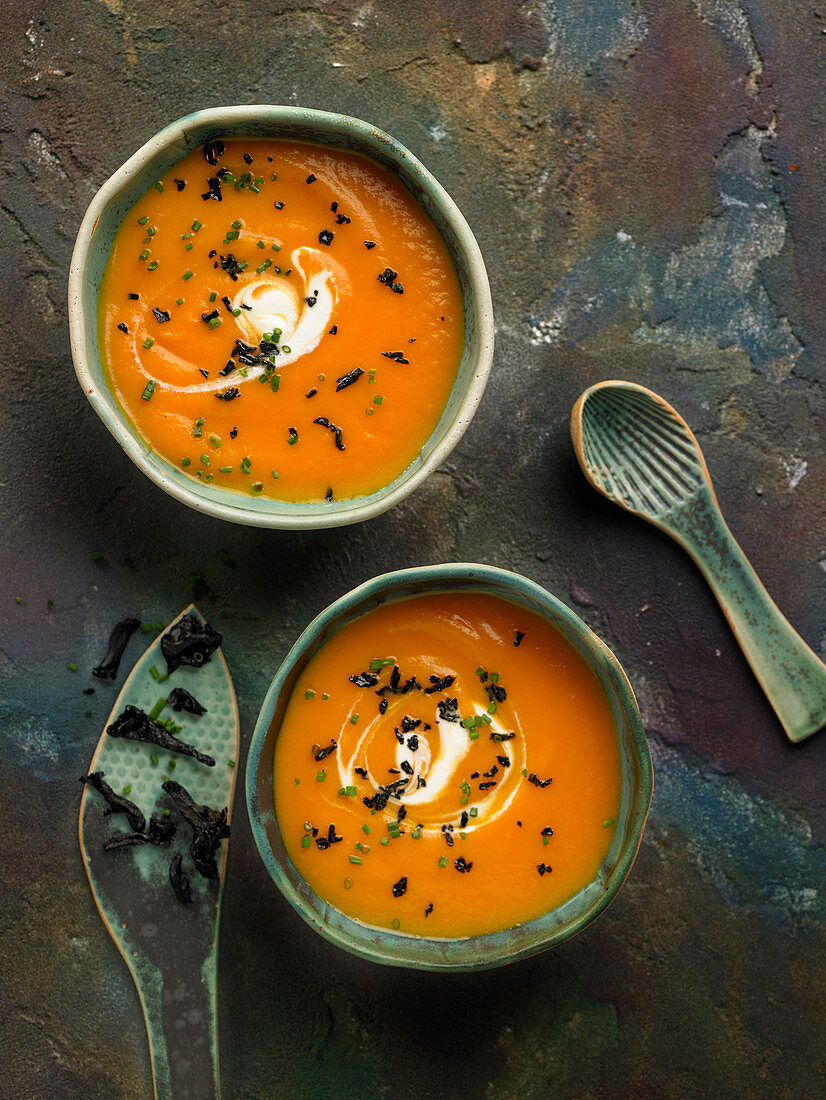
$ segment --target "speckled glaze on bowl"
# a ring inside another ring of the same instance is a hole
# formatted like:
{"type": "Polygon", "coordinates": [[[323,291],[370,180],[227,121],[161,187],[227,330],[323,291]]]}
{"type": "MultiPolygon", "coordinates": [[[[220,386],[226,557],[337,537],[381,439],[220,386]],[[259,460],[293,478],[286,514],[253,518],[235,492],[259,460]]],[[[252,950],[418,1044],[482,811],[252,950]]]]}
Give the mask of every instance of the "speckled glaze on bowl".
{"type": "Polygon", "coordinates": [[[254,838],[271,877],[290,903],[312,928],[340,947],[362,958],[385,964],[433,970],[466,971],[486,969],[524,958],[569,939],[597,917],[617,894],[636,856],[652,794],[652,763],[639,711],[631,686],[615,656],[574,612],[538,585],[520,575],[484,565],[459,563],[408,569],[380,575],[341,597],[312,621],[285,658],[265,698],[251,742],[246,771],[247,804],[254,838]],[[616,724],[621,760],[622,794],[614,841],[595,879],[570,900],[531,921],[497,933],[454,939],[416,937],[372,927],[352,919],[320,898],[299,874],[285,851],[277,822],[277,808],[274,803],[272,767],[276,737],[294,684],[310,659],[340,627],[385,602],[430,592],[480,591],[509,600],[538,614],[556,626],[593,668],[609,700],[616,724]]]}
{"type": "Polygon", "coordinates": [[[74,248],[69,279],[69,309],[71,348],[77,377],[92,406],[131,459],[162,489],[196,510],[237,523],[270,528],[297,529],[335,527],[374,517],[404,498],[446,459],[469,425],[485,387],[493,355],[493,315],[487,275],[478,245],[458,207],[426,168],[394,138],[363,121],[347,116],[288,106],[251,105],[208,109],[191,114],[169,125],[137,151],[101,188],[86,211],[74,248]],[[464,307],[465,339],[456,382],[436,428],[413,463],[391,483],[370,495],[333,502],[293,503],[246,495],[193,480],[149,449],[134,430],[107,386],[97,341],[97,301],[100,282],[113,237],[125,214],[161,174],[206,140],[219,136],[288,138],[306,140],[361,152],[395,172],[427,213],[445,241],[458,274],[464,307]]]}

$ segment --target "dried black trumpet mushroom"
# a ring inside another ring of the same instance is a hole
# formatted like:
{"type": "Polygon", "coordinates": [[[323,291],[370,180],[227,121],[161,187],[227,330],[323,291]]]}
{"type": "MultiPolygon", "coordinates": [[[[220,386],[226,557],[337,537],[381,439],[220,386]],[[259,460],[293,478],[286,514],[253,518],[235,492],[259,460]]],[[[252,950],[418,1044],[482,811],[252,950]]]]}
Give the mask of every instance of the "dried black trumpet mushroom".
{"type": "Polygon", "coordinates": [[[140,625],[140,621],[133,618],[126,618],[117,623],[110,635],[107,652],[101,663],[91,671],[97,678],[115,680],[123,653],[130,637],[140,625]]]}
{"type": "Polygon", "coordinates": [[[115,850],[126,847],[132,847],[144,844],[164,845],[170,843],[177,829],[176,823],[168,818],[160,818],[154,813],[150,819],[148,832],[138,832],[117,834],[106,841],[103,847],[105,851],[115,850]]]}
{"type": "Polygon", "coordinates": [[[101,794],[108,804],[109,808],[104,811],[104,816],[116,813],[122,813],[126,815],[132,828],[136,832],[143,833],[146,827],[145,817],[139,807],[121,795],[116,793],[103,778],[105,772],[99,771],[80,777],[80,781],[91,786],[101,794]]]}
{"type": "Polygon", "coordinates": [[[167,697],[167,705],[170,705],[176,712],[185,711],[196,716],[206,713],[207,708],[202,705],[190,692],[180,687],[176,687],[171,691],[167,697]]]}
{"type": "Polygon", "coordinates": [[[182,855],[176,854],[171,861],[170,865],[169,874],[170,883],[177,898],[182,904],[192,904],[192,899],[190,884],[188,879],[182,870],[182,855]]]}
{"type": "Polygon", "coordinates": [[[204,878],[218,878],[218,871],[215,854],[222,839],[229,837],[231,829],[227,823],[227,808],[218,811],[206,806],[196,804],[187,791],[175,780],[166,780],[161,787],[173,800],[178,810],[192,829],[193,837],[190,849],[190,853],[195,867],[204,878]]]}
{"type": "Polygon", "coordinates": [[[182,664],[197,668],[208,662],[211,656],[221,646],[222,636],[211,628],[208,623],[203,623],[193,615],[187,614],[174,623],[161,638],[160,644],[169,675],[182,664]]]}
{"type": "Polygon", "coordinates": [[[462,719],[458,707],[458,700],[455,698],[447,698],[444,700],[439,700],[437,704],[439,717],[442,721],[458,722],[462,719]]]}
{"type": "Polygon", "coordinates": [[[203,155],[208,164],[212,166],[216,166],[218,162],[218,158],[224,154],[225,148],[224,143],[220,140],[214,139],[205,143],[203,147],[203,155]]]}
{"type": "Polygon", "coordinates": [[[194,747],[179,740],[165,728],[150,718],[145,712],[130,704],[126,706],[121,715],[105,731],[112,737],[154,744],[167,751],[189,756],[210,767],[215,766],[215,760],[194,747]]]}

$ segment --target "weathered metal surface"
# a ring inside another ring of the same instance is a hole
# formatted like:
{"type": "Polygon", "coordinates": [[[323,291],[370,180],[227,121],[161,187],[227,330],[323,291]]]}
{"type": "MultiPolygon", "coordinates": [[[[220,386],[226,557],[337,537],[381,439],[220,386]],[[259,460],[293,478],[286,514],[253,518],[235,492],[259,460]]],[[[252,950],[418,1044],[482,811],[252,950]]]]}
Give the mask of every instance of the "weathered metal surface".
{"type": "Polygon", "coordinates": [[[265,877],[241,813],[235,819],[221,927],[219,1011],[224,1093],[229,1097],[819,1096],[826,1092],[822,1038],[826,1017],[824,863],[826,735],[789,745],[695,566],[669,539],[601,500],[580,475],[567,434],[571,405],[587,385],[614,376],[648,385],[681,411],[699,438],[730,526],[781,609],[820,654],[826,625],[824,419],[826,164],[823,50],[826,10],[765,0],[574,0],[427,2],[184,3],[8,0],[1,13],[0,224],[0,424],[0,778],[4,793],[0,928],[0,1094],[17,1097],[148,1097],[150,1067],[136,992],[94,909],[77,852],[78,780],[117,689],[91,678],[113,624],[125,615],[166,622],[192,595],[220,630],[238,694],[244,740],[280,658],[312,615],[351,586],[386,568],[459,559],[484,561],[521,571],[572,604],[618,653],[637,691],[655,759],[655,796],[642,849],[627,886],[609,912],[570,945],[500,972],[452,978],[381,970],[336,951],[303,926],[265,877]],[[71,370],[64,300],[73,236],[95,188],[147,137],[189,109],[229,102],[288,102],[356,114],[392,132],[433,170],[465,212],[488,262],[498,322],[495,368],[479,415],[450,461],[404,504],[364,526],[302,535],[235,528],[199,516],[161,494],[132,467],[87,405],[71,370]]]}

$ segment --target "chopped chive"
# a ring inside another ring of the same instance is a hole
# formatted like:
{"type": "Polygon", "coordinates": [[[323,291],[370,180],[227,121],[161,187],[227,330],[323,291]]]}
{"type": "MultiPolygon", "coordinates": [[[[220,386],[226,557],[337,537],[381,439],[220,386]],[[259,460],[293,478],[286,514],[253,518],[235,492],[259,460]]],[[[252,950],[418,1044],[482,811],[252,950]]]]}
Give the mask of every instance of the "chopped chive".
{"type": "Polygon", "coordinates": [[[149,718],[153,720],[157,719],[167,702],[166,697],[160,697],[149,714],[149,718]]]}
{"type": "Polygon", "coordinates": [[[212,330],[220,326],[222,322],[220,317],[211,318],[208,322],[208,329],[212,330]]]}
{"type": "Polygon", "coordinates": [[[279,475],[277,470],[271,470],[271,474],[273,479],[278,479],[279,475]]]}
{"type": "Polygon", "coordinates": [[[496,713],[497,705],[495,702],[491,702],[487,709],[487,714],[492,715],[496,713]]]}
{"type": "Polygon", "coordinates": [[[460,804],[463,805],[467,805],[469,800],[467,796],[462,796],[460,799],[460,804]]]}
{"type": "Polygon", "coordinates": [[[158,762],[159,762],[159,758],[157,753],[154,752],[150,754],[150,759],[152,766],[157,766],[158,762]]]}
{"type": "Polygon", "coordinates": [[[287,354],[291,353],[291,347],[285,344],[282,344],[281,348],[282,352],[287,354]]]}
{"type": "Polygon", "coordinates": [[[271,388],[272,392],[277,392],[279,388],[280,382],[280,375],[274,375],[271,381],[271,388]]]}
{"type": "Polygon", "coordinates": [[[316,782],[324,782],[326,779],[326,771],[322,770],[323,771],[318,772],[316,776],[316,782]]]}
{"type": "Polygon", "coordinates": [[[606,828],[610,827],[614,822],[614,818],[607,818],[603,823],[603,827],[606,828]]]}
{"type": "Polygon", "coordinates": [[[69,661],[66,666],[68,670],[73,671],[77,671],[78,665],[73,661],[69,661]]]}
{"type": "Polygon", "coordinates": [[[356,712],[355,714],[351,715],[349,721],[350,719],[350,723],[354,725],[358,723],[359,717],[359,716],[356,712]]]}
{"type": "Polygon", "coordinates": [[[383,396],[377,394],[372,397],[373,404],[377,405],[381,405],[383,402],[383,396]]]}
{"type": "Polygon", "coordinates": [[[219,473],[232,473],[233,468],[230,464],[229,466],[223,466],[219,467],[219,473]]]}
{"type": "Polygon", "coordinates": [[[184,304],[184,298],[180,298],[176,300],[176,304],[180,306],[180,305],[184,304]]]}
{"type": "Polygon", "coordinates": [[[164,189],[162,182],[160,180],[153,182],[153,188],[160,193],[162,193],[164,189]]]}
{"type": "Polygon", "coordinates": [[[264,250],[265,246],[263,240],[259,239],[257,242],[257,247],[264,250]]]}
{"type": "Polygon", "coordinates": [[[193,232],[199,231],[202,227],[202,223],[196,219],[192,224],[191,228],[193,232]]]}
{"type": "Polygon", "coordinates": [[[301,837],[301,845],[305,848],[310,847],[312,840],[311,835],[306,834],[301,837]]]}
{"type": "Polygon", "coordinates": [[[150,667],[150,674],[154,680],[158,680],[160,676],[160,673],[154,665],[150,667]]]}
{"type": "Polygon", "coordinates": [[[376,370],[371,368],[368,373],[368,380],[371,384],[375,382],[376,370]]]}
{"type": "Polygon", "coordinates": [[[216,447],[221,446],[221,439],[218,435],[212,434],[208,437],[208,441],[211,446],[216,447]]]}
{"type": "Polygon", "coordinates": [[[148,266],[147,271],[153,271],[157,269],[160,263],[156,260],[153,260],[148,266]]]}
{"type": "Polygon", "coordinates": [[[155,235],[157,231],[157,227],[151,225],[146,231],[148,236],[151,237],[155,235]]]}
{"type": "Polygon", "coordinates": [[[139,255],[139,260],[144,261],[148,258],[149,254],[149,249],[144,249],[139,255]]]}
{"type": "Polygon", "coordinates": [[[478,815],[478,808],[474,806],[469,810],[470,817],[477,817],[478,815]]]}
{"type": "Polygon", "coordinates": [[[242,223],[240,220],[236,220],[231,223],[232,229],[238,230],[242,227],[242,223]]]}
{"type": "Polygon", "coordinates": [[[445,856],[441,856],[438,861],[438,866],[443,867],[447,866],[447,857],[445,856]]]}
{"type": "Polygon", "coordinates": [[[192,250],[193,246],[194,245],[190,242],[185,245],[185,250],[192,250]]]}
{"type": "Polygon", "coordinates": [[[149,222],[149,217],[145,215],[144,216],[138,219],[137,220],[139,225],[145,225],[149,222]]]}
{"type": "Polygon", "coordinates": [[[381,837],[380,840],[380,844],[383,846],[388,846],[389,844],[389,839],[386,837],[381,837]]]}
{"type": "Polygon", "coordinates": [[[127,785],[123,787],[122,792],[125,796],[132,792],[131,791],[131,784],[127,784],[127,785]]]}
{"type": "Polygon", "coordinates": [[[146,401],[150,400],[156,387],[156,382],[150,379],[147,383],[141,395],[142,399],[146,401]]]}
{"type": "Polygon", "coordinates": [[[186,281],[187,281],[192,278],[194,273],[190,270],[188,270],[183,274],[182,278],[186,281]]]}
{"type": "Polygon", "coordinates": [[[181,235],[181,239],[185,241],[190,239],[191,238],[193,234],[190,232],[185,234],[181,235]]]}
{"type": "Polygon", "coordinates": [[[469,730],[469,740],[475,740],[479,738],[479,732],[477,729],[469,730]]]}
{"type": "Polygon", "coordinates": [[[370,826],[366,823],[365,823],[361,826],[361,830],[367,835],[371,834],[371,830],[370,826]]]}
{"type": "Polygon", "coordinates": [[[185,467],[189,466],[191,463],[191,458],[188,456],[186,456],[182,459],[181,464],[184,468],[185,467]]]}
{"type": "Polygon", "coordinates": [[[193,436],[197,438],[202,436],[202,430],[204,422],[204,418],[198,418],[195,423],[193,431],[193,436]]]}
{"type": "Polygon", "coordinates": [[[205,466],[209,466],[210,462],[210,458],[208,454],[202,453],[200,456],[201,463],[205,466]]]}
{"type": "Polygon", "coordinates": [[[348,797],[357,797],[357,788],[354,786],[346,786],[345,789],[345,795],[348,797]]]}
{"type": "Polygon", "coordinates": [[[349,857],[349,861],[353,864],[362,865],[363,861],[360,856],[356,856],[351,854],[349,857]]]}

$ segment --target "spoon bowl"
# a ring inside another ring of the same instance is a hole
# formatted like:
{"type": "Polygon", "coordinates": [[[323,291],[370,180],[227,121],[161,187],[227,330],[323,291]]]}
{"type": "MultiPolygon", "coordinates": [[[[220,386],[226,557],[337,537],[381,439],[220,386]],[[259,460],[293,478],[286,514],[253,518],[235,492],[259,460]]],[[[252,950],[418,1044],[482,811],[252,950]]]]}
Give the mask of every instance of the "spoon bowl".
{"type": "Polygon", "coordinates": [[[580,465],[588,481],[608,499],[665,531],[683,546],[703,572],[755,674],[791,741],[801,741],[826,725],[826,666],[803,641],[772,601],[722,517],[699,444],[684,419],[660,396],[640,385],[623,381],[605,381],[586,389],[573,407],[571,423],[572,441],[580,465]]]}

